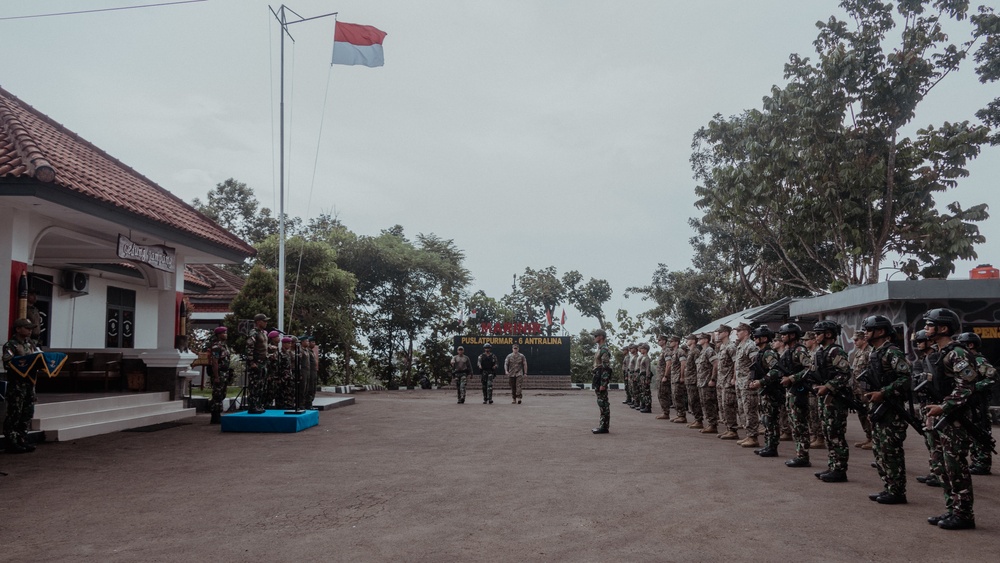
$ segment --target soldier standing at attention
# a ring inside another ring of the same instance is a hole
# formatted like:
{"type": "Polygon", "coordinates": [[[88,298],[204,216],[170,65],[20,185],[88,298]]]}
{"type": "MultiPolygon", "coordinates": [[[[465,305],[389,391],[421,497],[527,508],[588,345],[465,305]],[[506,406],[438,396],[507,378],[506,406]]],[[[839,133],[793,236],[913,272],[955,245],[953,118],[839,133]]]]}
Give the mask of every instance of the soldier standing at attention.
{"type": "Polygon", "coordinates": [[[659,366],[658,389],[658,400],[662,413],[656,416],[656,419],[665,420],[670,420],[670,410],[672,406],[671,393],[671,364],[672,346],[668,345],[667,336],[662,334],[657,337],[657,342],[661,349],[658,361],[659,366]]]}
{"type": "MultiPolygon", "coordinates": [[[[929,311],[925,317],[925,330],[928,337],[937,347],[936,356],[929,366],[933,373],[933,383],[937,396],[943,397],[941,403],[927,406],[928,426],[933,428],[940,417],[953,416],[967,416],[967,407],[973,399],[977,374],[964,347],[951,339],[961,333],[962,324],[957,314],[949,309],[940,308],[929,311]]],[[[929,523],[950,530],[975,528],[973,487],[968,462],[971,438],[967,429],[957,420],[946,420],[945,424],[937,431],[935,456],[939,459],[943,470],[942,479],[947,512],[941,515],[928,518],[929,523]]]]}
{"type": "MultiPolygon", "coordinates": [[[[809,429],[812,440],[810,444],[810,449],[826,449],[823,427],[821,421],[819,398],[817,395],[809,394],[809,429]]],[[[820,340],[815,331],[807,331],[803,338],[803,342],[810,354],[810,368],[814,373],[816,370],[815,359],[817,350],[820,346],[820,340]]]]}
{"type": "Polygon", "coordinates": [[[264,413],[268,357],[268,334],[266,330],[266,324],[269,319],[265,314],[256,314],[254,318],[254,326],[246,340],[245,356],[247,360],[246,378],[248,411],[249,414],[259,414],[264,413]]]}
{"type": "Polygon", "coordinates": [[[493,382],[496,372],[497,358],[492,352],[492,345],[488,342],[483,345],[484,350],[477,360],[477,365],[481,374],[481,381],[483,396],[483,404],[493,404],[493,382]]]}
{"type": "Polygon", "coordinates": [[[816,335],[817,348],[813,358],[813,365],[819,384],[814,386],[819,403],[825,444],[828,449],[828,471],[816,473],[817,478],[825,482],[842,482],[847,481],[849,450],[846,439],[846,430],[849,406],[839,395],[852,394],[850,379],[851,374],[847,354],[839,344],[841,325],[831,320],[821,320],[814,324],[813,329],[816,335]]]}
{"type": "Polygon", "coordinates": [[[749,389],[759,391],[760,396],[762,420],[764,428],[764,447],[753,452],[761,457],[776,457],[779,443],[780,413],[781,407],[784,402],[784,391],[781,385],[781,372],[778,368],[779,356],[771,345],[771,341],[774,335],[770,328],[765,325],[754,329],[752,335],[757,351],[753,361],[749,389]]]}
{"type": "Polygon", "coordinates": [[[631,384],[631,369],[630,367],[632,359],[630,352],[630,345],[623,345],[622,352],[621,368],[622,372],[623,384],[626,395],[626,399],[622,403],[631,406],[633,405],[633,400],[631,384]]]}
{"type": "MultiPolygon", "coordinates": [[[[997,371],[980,352],[982,348],[982,340],[978,334],[971,332],[959,334],[958,341],[966,347],[972,360],[973,365],[978,375],[970,413],[972,422],[980,427],[985,435],[992,437],[992,423],[989,411],[989,402],[993,387],[997,380],[997,371]]],[[[988,449],[978,440],[972,440],[970,454],[970,474],[975,475],[987,475],[991,474],[992,458],[992,452],[988,449]]]]}
{"type": "MultiPolygon", "coordinates": [[[[926,408],[930,396],[926,389],[931,383],[932,373],[928,366],[928,359],[931,349],[925,330],[921,329],[911,334],[911,343],[916,357],[911,365],[912,376],[914,388],[924,382],[924,386],[914,399],[918,401],[919,407],[913,415],[926,424],[926,408]]],[[[940,466],[936,464],[933,454],[935,449],[934,432],[924,432],[924,441],[929,453],[928,463],[930,472],[924,476],[917,476],[915,481],[934,487],[942,487],[940,475],[943,471],[940,466]]]]}
{"type": "Polygon", "coordinates": [[[696,361],[697,381],[705,424],[699,432],[708,434],[717,432],[718,418],[719,411],[716,387],[717,383],[716,362],[717,358],[716,349],[711,345],[712,336],[708,333],[700,333],[698,337],[698,344],[702,349],[696,361]]]}
{"type": "Polygon", "coordinates": [[[526,357],[520,353],[518,344],[512,345],[512,351],[506,358],[504,364],[505,374],[508,376],[511,390],[512,404],[521,404],[524,381],[527,371],[527,364],[526,357]]]}
{"type": "Polygon", "coordinates": [[[873,451],[878,472],[883,484],[883,491],[869,496],[870,499],[881,504],[906,504],[906,475],[903,445],[906,435],[907,421],[903,418],[904,400],[910,391],[911,386],[910,367],[903,352],[891,342],[895,331],[890,320],[882,314],[866,317],[862,324],[871,350],[868,363],[869,377],[865,380],[873,382],[876,387],[865,392],[865,399],[873,406],[870,410],[873,440],[873,451]]]}
{"type": "Polygon", "coordinates": [[[464,347],[460,346],[457,349],[457,354],[452,358],[450,363],[457,391],[457,404],[464,404],[466,395],[467,378],[472,371],[470,358],[464,355],[464,347]]]}
{"type": "Polygon", "coordinates": [[[639,356],[638,349],[638,344],[632,342],[629,346],[629,353],[627,367],[627,375],[626,385],[630,398],[630,407],[633,409],[640,409],[641,396],[639,397],[637,380],[638,376],[638,360],[639,356]]]}
{"type": "MultiPolygon", "coordinates": [[[[859,375],[865,371],[868,367],[870,350],[863,328],[855,332],[854,337],[855,348],[849,356],[852,373],[852,386],[856,399],[861,400],[862,394],[860,384],[857,379],[859,375]]],[[[872,437],[872,426],[868,417],[863,415],[859,412],[858,417],[866,436],[866,441],[855,443],[854,446],[862,449],[871,450],[873,446],[872,437]]]]}
{"type": "Polygon", "coordinates": [[[736,385],[738,412],[748,437],[736,443],[742,447],[760,447],[758,440],[760,421],[759,415],[760,403],[760,395],[749,388],[752,372],[754,359],[758,353],[758,348],[755,343],[750,337],[751,329],[749,325],[742,323],[737,327],[737,350],[735,366],[736,374],[736,385]]]}
{"type": "Polygon", "coordinates": [[[639,354],[636,363],[636,380],[638,388],[639,405],[638,409],[640,413],[651,413],[651,392],[650,361],[648,354],[650,348],[647,343],[641,343],[638,348],[639,354]]]}
{"type": "Polygon", "coordinates": [[[694,419],[694,421],[686,426],[693,429],[704,429],[703,420],[704,414],[702,408],[697,376],[697,360],[701,352],[701,348],[697,345],[697,336],[692,334],[686,337],[687,352],[686,357],[683,363],[682,378],[686,388],[689,409],[694,419]]]}
{"type": "Polygon", "coordinates": [[[278,354],[278,376],[274,393],[276,406],[280,409],[290,409],[295,408],[295,371],[298,354],[296,348],[297,338],[284,335],[281,339],[281,344],[278,354]]]}
{"type": "Polygon", "coordinates": [[[227,387],[232,383],[233,373],[231,369],[231,352],[228,346],[228,334],[226,326],[221,326],[214,329],[214,337],[209,349],[209,354],[211,374],[212,394],[209,410],[211,415],[210,424],[219,424],[221,420],[222,404],[226,396],[227,387]]]}
{"type": "Polygon", "coordinates": [[[35,394],[35,384],[32,380],[33,374],[19,374],[12,367],[11,362],[14,357],[40,352],[31,336],[34,325],[29,319],[23,318],[16,320],[13,325],[14,337],[2,347],[2,362],[7,375],[7,389],[6,396],[7,408],[3,426],[7,453],[29,453],[35,451],[35,446],[27,442],[27,436],[31,420],[34,414],[35,394]]]}
{"type": "Polygon", "coordinates": [[[594,359],[594,371],[592,385],[595,391],[600,414],[599,426],[591,431],[595,434],[604,434],[609,433],[610,417],[610,403],[608,399],[608,386],[610,382],[611,370],[611,354],[606,342],[607,335],[605,329],[596,329],[592,333],[598,346],[594,359]]]}
{"type": "Polygon", "coordinates": [[[730,339],[732,328],[726,325],[721,325],[715,334],[718,345],[717,362],[717,370],[718,384],[717,389],[723,425],[725,426],[725,432],[719,434],[719,438],[725,440],[739,440],[736,389],[736,368],[735,364],[737,351],[736,345],[730,339]]]}
{"type": "Polygon", "coordinates": [[[808,398],[809,393],[803,380],[809,369],[810,361],[809,353],[800,342],[803,332],[797,323],[786,323],[780,327],[778,332],[781,336],[784,344],[784,350],[778,363],[783,374],[781,384],[787,389],[786,404],[791,426],[792,436],[795,443],[796,456],[784,463],[789,467],[811,467],[809,459],[808,398]]]}
{"type": "Polygon", "coordinates": [[[687,395],[683,377],[683,367],[686,356],[685,347],[680,344],[681,338],[675,335],[671,335],[668,339],[670,350],[669,364],[671,392],[675,405],[677,416],[670,422],[687,424],[686,411],[687,413],[687,395]]]}

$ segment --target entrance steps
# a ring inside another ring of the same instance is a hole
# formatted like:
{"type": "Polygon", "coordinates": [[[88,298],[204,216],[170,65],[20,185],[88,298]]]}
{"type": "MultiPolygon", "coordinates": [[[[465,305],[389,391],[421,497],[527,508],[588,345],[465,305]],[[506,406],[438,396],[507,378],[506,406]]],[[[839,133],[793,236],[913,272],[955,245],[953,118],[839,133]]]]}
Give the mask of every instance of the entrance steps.
{"type": "Polygon", "coordinates": [[[36,404],[34,417],[31,422],[32,430],[44,431],[46,441],[66,441],[187,418],[195,415],[195,408],[185,408],[182,401],[170,401],[168,392],[127,394],[89,399],[36,404]]]}

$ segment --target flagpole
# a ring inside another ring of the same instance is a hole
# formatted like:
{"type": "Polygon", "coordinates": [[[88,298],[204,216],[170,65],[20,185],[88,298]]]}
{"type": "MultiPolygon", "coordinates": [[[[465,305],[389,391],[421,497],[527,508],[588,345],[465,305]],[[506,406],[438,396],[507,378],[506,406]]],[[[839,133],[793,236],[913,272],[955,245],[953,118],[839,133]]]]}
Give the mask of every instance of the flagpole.
{"type": "Polygon", "coordinates": [[[279,331],[284,332],[285,259],[285,213],[284,209],[285,181],[285,166],[284,95],[285,91],[284,82],[285,36],[294,41],[288,30],[288,26],[293,24],[336,15],[338,11],[308,18],[303,17],[284,5],[281,5],[277,12],[269,6],[272,13],[278,21],[281,29],[280,58],[280,102],[279,107],[280,119],[279,136],[280,134],[279,151],[279,255],[278,264],[277,327],[279,331]],[[286,11],[290,12],[300,19],[293,21],[287,21],[286,11]]]}

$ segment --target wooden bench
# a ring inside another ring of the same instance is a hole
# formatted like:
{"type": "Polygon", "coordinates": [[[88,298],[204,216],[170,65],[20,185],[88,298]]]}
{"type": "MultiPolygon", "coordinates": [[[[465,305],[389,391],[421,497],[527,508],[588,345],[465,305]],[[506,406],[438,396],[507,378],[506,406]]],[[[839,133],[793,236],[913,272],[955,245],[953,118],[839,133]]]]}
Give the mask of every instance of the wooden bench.
{"type": "Polygon", "coordinates": [[[119,390],[123,390],[122,379],[122,353],[95,352],[86,369],[78,369],[71,372],[74,383],[74,390],[78,390],[78,385],[79,381],[95,380],[104,382],[104,390],[109,391],[111,381],[116,381],[119,390]]]}

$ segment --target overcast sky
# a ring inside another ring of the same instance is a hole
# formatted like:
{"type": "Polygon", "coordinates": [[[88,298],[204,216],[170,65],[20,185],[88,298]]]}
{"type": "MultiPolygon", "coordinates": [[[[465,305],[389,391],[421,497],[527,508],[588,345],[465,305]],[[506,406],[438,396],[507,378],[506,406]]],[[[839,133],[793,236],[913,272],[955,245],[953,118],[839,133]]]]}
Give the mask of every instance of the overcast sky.
{"type": "MultiPolygon", "coordinates": [[[[790,52],[812,57],[817,22],[840,12],[835,1],[754,0],[644,1],[359,1],[293,0],[288,6],[306,18],[337,10],[341,21],[373,25],[386,32],[384,68],[330,66],[334,19],[319,19],[290,27],[296,43],[288,46],[286,92],[290,152],[286,211],[307,220],[322,211],[334,212],[354,232],[371,235],[399,223],[408,235],[432,232],[455,241],[475,279],[472,288],[498,298],[509,291],[514,273],[550,266],[608,280],[614,291],[608,314],[621,306],[636,314],[650,305],[621,297],[625,287],[648,284],[658,262],[680,270],[690,265],[688,218],[696,215],[690,159],[692,134],[718,113],[728,116],[759,106],[773,84],[784,84],[781,72],[790,52]]],[[[230,176],[251,185],[262,204],[277,210],[278,28],[266,2],[254,0],[212,0],[202,3],[81,15],[0,21],[0,86],[190,203],[230,176]]],[[[969,119],[1000,91],[996,84],[982,86],[970,66],[946,79],[922,105],[912,127],[969,119]]],[[[972,176],[938,202],[988,203],[994,215],[1000,213],[1000,151],[990,147],[970,166],[972,176]]],[[[145,4],[154,0],[0,1],[0,17],[145,4]]],[[[979,248],[980,262],[1000,263],[1000,217],[980,226],[989,241],[979,248]]],[[[595,325],[567,307],[570,332],[595,325]]],[[[961,263],[954,277],[964,279],[975,262],[961,263]]]]}

